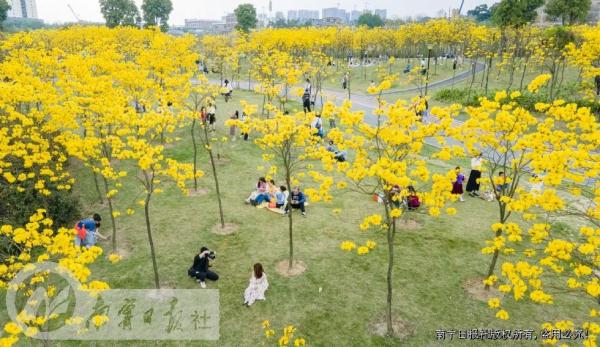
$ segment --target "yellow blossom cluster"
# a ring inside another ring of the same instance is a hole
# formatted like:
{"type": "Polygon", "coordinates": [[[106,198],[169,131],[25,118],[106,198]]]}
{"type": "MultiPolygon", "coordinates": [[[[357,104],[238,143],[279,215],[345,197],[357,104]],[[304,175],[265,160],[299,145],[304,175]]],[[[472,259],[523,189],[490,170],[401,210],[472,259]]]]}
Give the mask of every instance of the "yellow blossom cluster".
{"type": "MultiPolygon", "coordinates": [[[[292,325],[286,325],[282,330],[282,334],[279,338],[275,338],[278,347],[306,347],[306,340],[300,337],[294,338],[297,329],[292,325]]],[[[268,320],[264,320],[261,325],[262,325],[263,331],[265,337],[269,342],[274,337],[276,333],[274,329],[271,328],[271,324],[268,320]]]]}

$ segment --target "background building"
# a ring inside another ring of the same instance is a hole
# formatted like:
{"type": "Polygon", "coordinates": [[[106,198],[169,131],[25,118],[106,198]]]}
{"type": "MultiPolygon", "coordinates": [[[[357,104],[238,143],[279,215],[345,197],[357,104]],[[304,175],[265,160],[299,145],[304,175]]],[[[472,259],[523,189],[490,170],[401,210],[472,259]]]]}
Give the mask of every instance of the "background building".
{"type": "Polygon", "coordinates": [[[375,9],[374,12],[375,15],[378,15],[381,19],[385,21],[387,18],[387,10],[385,9],[375,9]]]}
{"type": "Polygon", "coordinates": [[[185,24],[184,28],[188,30],[210,31],[215,23],[219,22],[214,20],[196,19],[185,19],[185,24]]]}
{"type": "Polygon", "coordinates": [[[21,18],[32,18],[37,19],[38,17],[37,13],[36,0],[9,0],[8,2],[11,8],[8,12],[8,17],[21,18]]]}
{"type": "Polygon", "coordinates": [[[357,22],[360,16],[364,13],[363,11],[353,10],[350,14],[350,21],[353,22],[357,22]]]}
{"type": "Polygon", "coordinates": [[[305,22],[312,21],[318,19],[319,19],[319,11],[317,10],[308,10],[302,9],[297,11],[297,17],[296,19],[300,22],[305,22]]]}
{"type": "Polygon", "coordinates": [[[323,19],[330,18],[337,18],[341,20],[343,22],[348,22],[350,17],[346,10],[337,8],[326,8],[322,9],[322,17],[323,19]]]}
{"type": "Polygon", "coordinates": [[[298,11],[296,10],[288,10],[287,15],[287,20],[289,21],[293,21],[298,19],[298,11]]]}

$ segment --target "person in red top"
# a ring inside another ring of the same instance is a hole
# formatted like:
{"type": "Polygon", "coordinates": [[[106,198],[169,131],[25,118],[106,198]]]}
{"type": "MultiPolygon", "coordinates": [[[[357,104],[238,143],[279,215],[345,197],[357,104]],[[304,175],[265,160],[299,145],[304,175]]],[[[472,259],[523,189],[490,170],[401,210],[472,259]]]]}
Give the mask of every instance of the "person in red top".
{"type": "Polygon", "coordinates": [[[408,193],[407,202],[408,208],[409,210],[413,210],[417,209],[420,205],[420,201],[416,191],[413,186],[408,186],[408,193]]]}
{"type": "Polygon", "coordinates": [[[207,118],[206,108],[203,105],[200,110],[200,119],[203,125],[204,123],[205,125],[207,118]]]}

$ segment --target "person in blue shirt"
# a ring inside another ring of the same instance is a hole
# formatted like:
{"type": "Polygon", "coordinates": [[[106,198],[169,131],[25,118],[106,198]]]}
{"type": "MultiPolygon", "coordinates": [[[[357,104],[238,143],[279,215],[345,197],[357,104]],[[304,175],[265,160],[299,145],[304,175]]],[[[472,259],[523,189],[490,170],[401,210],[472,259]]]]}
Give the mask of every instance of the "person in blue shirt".
{"type": "Polygon", "coordinates": [[[76,224],[76,229],[85,229],[85,237],[82,239],[80,234],[75,235],[75,246],[84,246],[89,248],[95,245],[97,236],[104,240],[109,238],[104,236],[99,232],[100,223],[102,219],[98,213],[94,213],[92,218],[85,219],[80,221],[76,224]]]}
{"type": "Polygon", "coordinates": [[[291,203],[292,204],[288,204],[285,208],[285,214],[288,214],[290,209],[290,205],[291,205],[291,208],[300,209],[302,213],[302,216],[306,217],[306,213],[305,208],[306,198],[304,194],[300,191],[299,187],[294,187],[294,188],[291,193],[291,203]]]}
{"type": "Polygon", "coordinates": [[[286,206],[289,194],[286,187],[281,185],[279,189],[276,193],[276,208],[280,208],[280,209],[286,206]]]}

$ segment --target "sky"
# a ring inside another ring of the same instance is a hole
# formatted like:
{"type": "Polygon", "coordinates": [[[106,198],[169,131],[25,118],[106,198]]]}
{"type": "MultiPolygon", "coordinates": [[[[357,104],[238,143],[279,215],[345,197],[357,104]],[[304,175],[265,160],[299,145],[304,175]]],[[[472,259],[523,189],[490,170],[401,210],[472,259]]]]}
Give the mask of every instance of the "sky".
{"type": "MultiPolygon", "coordinates": [[[[388,18],[394,16],[403,17],[420,15],[435,16],[441,10],[448,11],[449,7],[457,8],[460,4],[460,0],[362,0],[272,0],[273,6],[273,15],[278,11],[282,11],[286,16],[289,9],[303,9],[320,10],[329,7],[339,7],[347,10],[384,9],[388,9],[388,18]]],[[[252,3],[257,9],[258,13],[268,12],[269,0],[172,0],[173,8],[169,21],[170,25],[183,25],[186,18],[209,19],[219,19],[225,14],[230,12],[241,3],[252,3]]],[[[98,0],[36,0],[39,17],[49,23],[55,23],[74,22],[75,18],[68,7],[69,3],[81,19],[86,21],[103,22],[98,0]]],[[[484,3],[491,4],[497,1],[491,0],[464,0],[463,13],[477,5],[484,3]]],[[[143,0],[135,0],[139,8],[143,0]]]]}

